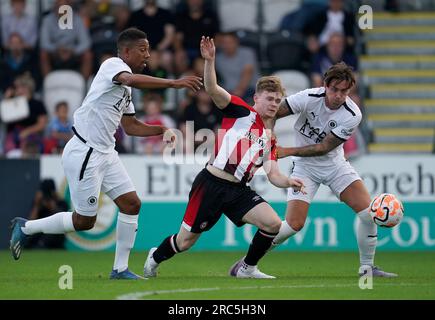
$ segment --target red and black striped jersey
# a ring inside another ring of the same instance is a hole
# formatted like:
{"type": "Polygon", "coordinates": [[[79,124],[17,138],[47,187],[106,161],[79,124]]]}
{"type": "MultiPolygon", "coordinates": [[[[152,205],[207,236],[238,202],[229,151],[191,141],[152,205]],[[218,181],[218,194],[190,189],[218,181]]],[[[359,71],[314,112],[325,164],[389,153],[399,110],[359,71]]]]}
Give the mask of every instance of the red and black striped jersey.
{"type": "Polygon", "coordinates": [[[230,104],[222,110],[224,115],[221,126],[216,137],[214,151],[209,163],[218,168],[233,175],[240,181],[245,183],[250,181],[258,168],[260,168],[266,160],[276,160],[276,144],[271,131],[265,128],[263,121],[256,111],[240,98],[236,96],[231,96],[230,104]]]}

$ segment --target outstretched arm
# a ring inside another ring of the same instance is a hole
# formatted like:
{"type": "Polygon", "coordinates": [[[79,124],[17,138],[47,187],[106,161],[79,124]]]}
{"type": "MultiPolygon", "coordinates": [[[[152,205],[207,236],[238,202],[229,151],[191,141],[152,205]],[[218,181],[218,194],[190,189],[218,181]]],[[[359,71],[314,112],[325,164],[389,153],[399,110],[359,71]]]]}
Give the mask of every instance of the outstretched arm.
{"type": "Polygon", "coordinates": [[[283,147],[277,146],[277,154],[278,158],[282,158],[290,156],[308,157],[319,156],[325,155],[337,147],[341,144],[345,142],[344,140],[340,139],[331,133],[329,133],[323,140],[321,143],[309,145],[301,147],[283,147]]]}
{"type": "Polygon", "coordinates": [[[221,109],[225,108],[230,103],[231,99],[231,95],[224,89],[217,84],[217,81],[215,67],[215,50],[214,40],[203,36],[200,43],[200,49],[202,57],[205,59],[204,74],[204,84],[206,92],[208,93],[217,107],[221,109]]]}
{"type": "Polygon", "coordinates": [[[162,135],[163,134],[166,141],[170,142],[174,142],[175,136],[170,129],[163,126],[155,125],[149,125],[144,123],[140,121],[134,116],[128,115],[129,116],[124,115],[121,119],[121,124],[127,135],[134,136],[142,137],[162,135]]]}
{"type": "Polygon", "coordinates": [[[293,179],[286,176],[280,172],[278,165],[276,160],[267,160],[263,165],[264,169],[267,174],[268,180],[275,186],[281,188],[292,188],[296,191],[300,191],[305,194],[304,185],[303,181],[299,179],[293,179]]]}
{"type": "Polygon", "coordinates": [[[124,85],[140,89],[148,89],[171,88],[188,88],[195,92],[199,90],[202,85],[200,77],[194,76],[188,76],[178,79],[168,79],[155,77],[139,74],[133,74],[126,72],[122,72],[113,79],[124,85]]]}

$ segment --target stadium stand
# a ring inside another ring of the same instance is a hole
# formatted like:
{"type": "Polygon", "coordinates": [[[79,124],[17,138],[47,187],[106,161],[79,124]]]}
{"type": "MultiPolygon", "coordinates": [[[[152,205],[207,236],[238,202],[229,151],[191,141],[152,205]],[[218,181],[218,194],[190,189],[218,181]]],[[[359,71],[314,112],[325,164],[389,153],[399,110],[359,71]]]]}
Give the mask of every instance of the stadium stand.
{"type": "Polygon", "coordinates": [[[80,106],[85,95],[86,83],[84,78],[78,72],[70,70],[58,70],[50,73],[45,77],[43,85],[43,100],[49,115],[53,116],[55,112],[54,108],[59,101],[66,101],[70,107],[69,110],[69,118],[72,119],[73,112],[80,106]]]}
{"type": "Polygon", "coordinates": [[[435,86],[435,47],[433,43],[435,36],[435,12],[400,12],[398,13],[374,13],[374,20],[375,28],[364,31],[364,39],[366,47],[366,55],[361,57],[361,67],[364,81],[369,90],[369,95],[365,102],[368,124],[373,131],[373,140],[369,147],[369,151],[373,153],[433,153],[435,118],[435,95],[433,90],[435,86]]]}

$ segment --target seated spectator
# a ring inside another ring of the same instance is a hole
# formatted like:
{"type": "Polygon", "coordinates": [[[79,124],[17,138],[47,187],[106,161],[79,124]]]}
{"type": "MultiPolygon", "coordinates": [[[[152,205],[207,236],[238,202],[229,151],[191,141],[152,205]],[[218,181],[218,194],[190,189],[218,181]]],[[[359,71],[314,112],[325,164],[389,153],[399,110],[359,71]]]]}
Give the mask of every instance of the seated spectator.
{"type": "MultiPolygon", "coordinates": [[[[45,179],[41,181],[39,190],[36,192],[33,203],[29,219],[34,220],[48,217],[57,212],[68,211],[68,206],[66,202],[57,195],[55,183],[52,179],[45,179]]],[[[26,243],[24,248],[53,249],[64,249],[65,235],[63,234],[40,234],[36,234],[30,237],[26,243]]]]}
{"type": "Polygon", "coordinates": [[[26,118],[19,121],[7,124],[6,132],[5,151],[7,153],[15,149],[22,149],[24,143],[30,142],[39,144],[39,153],[41,153],[43,149],[43,137],[48,121],[47,112],[43,103],[33,97],[35,85],[34,81],[28,73],[17,78],[14,83],[14,87],[8,89],[5,94],[4,98],[9,98],[17,96],[24,96],[27,100],[29,108],[29,116],[26,118]]]}
{"type": "Polygon", "coordinates": [[[128,23],[129,27],[135,27],[146,33],[150,46],[151,50],[165,51],[171,48],[175,34],[175,19],[171,12],[165,9],[157,7],[157,0],[145,0],[145,4],[143,8],[132,13],[128,23]]]}
{"type": "Polygon", "coordinates": [[[330,66],[339,62],[344,61],[348,65],[352,66],[355,72],[358,70],[358,63],[356,55],[351,51],[346,49],[345,38],[342,33],[336,32],[337,33],[332,33],[325,46],[321,47],[318,53],[314,57],[312,64],[311,71],[311,78],[315,87],[322,84],[323,75],[330,66]]]}
{"type": "Polygon", "coordinates": [[[72,123],[68,117],[69,107],[67,102],[63,101],[56,104],[55,109],[55,114],[49,123],[47,129],[47,138],[45,141],[45,147],[44,153],[62,153],[63,149],[68,141],[70,140],[73,135],[72,128],[72,123]]]}
{"type": "Polygon", "coordinates": [[[192,141],[186,141],[185,145],[187,153],[191,153],[198,148],[197,147],[205,142],[208,144],[205,146],[213,146],[214,142],[214,135],[222,120],[222,113],[214,104],[210,97],[204,89],[197,92],[197,93],[195,98],[191,104],[187,106],[180,120],[179,127],[185,137],[186,137],[187,130],[193,130],[195,134],[202,129],[208,129],[210,132],[203,132],[203,140],[195,141],[192,146],[192,141]],[[188,125],[193,125],[193,128],[188,128],[188,125]]]}
{"type": "Polygon", "coordinates": [[[1,15],[2,44],[5,49],[9,49],[9,42],[10,38],[13,33],[18,33],[22,38],[25,49],[31,51],[36,47],[38,34],[38,22],[35,16],[28,15],[25,11],[26,4],[26,0],[11,0],[11,7],[12,11],[10,15],[1,15]]]}
{"type": "MultiPolygon", "coordinates": [[[[140,119],[145,123],[151,125],[157,125],[164,126],[168,128],[175,128],[175,123],[171,117],[162,113],[163,99],[160,95],[156,94],[152,94],[144,97],[144,107],[145,115],[140,119]]],[[[136,138],[139,142],[137,148],[137,152],[141,154],[145,154],[149,155],[162,153],[166,144],[163,140],[163,136],[151,136],[153,137],[136,138]]]]}
{"type": "MultiPolygon", "coordinates": [[[[147,61],[144,71],[145,74],[148,75],[161,78],[167,78],[169,73],[167,69],[162,65],[162,53],[157,50],[150,50],[150,57],[147,61]]],[[[166,89],[143,89],[141,94],[154,93],[158,94],[164,96],[166,89]]]]}
{"type": "Polygon", "coordinates": [[[355,42],[355,28],[356,26],[355,17],[344,9],[344,0],[329,0],[329,7],[314,17],[312,21],[308,24],[306,30],[303,32],[308,36],[307,43],[309,51],[313,54],[317,53],[320,48],[326,44],[332,33],[341,33],[345,35],[346,45],[349,49],[353,49],[355,42]]]}
{"type": "Polygon", "coordinates": [[[253,49],[240,46],[239,40],[235,32],[230,32],[221,34],[218,45],[219,50],[216,56],[216,70],[222,82],[222,86],[224,87],[232,94],[242,97],[245,101],[252,102],[252,97],[255,91],[256,82],[259,77],[258,65],[257,58],[253,49]]]}
{"type": "Polygon", "coordinates": [[[307,28],[308,24],[312,21],[314,17],[327,9],[328,0],[304,0],[301,4],[297,9],[286,14],[282,19],[279,26],[279,31],[284,31],[301,33],[307,28]]]}
{"type": "Polygon", "coordinates": [[[40,37],[40,56],[41,70],[44,77],[53,70],[64,69],[69,69],[79,71],[85,79],[88,79],[92,73],[92,62],[91,41],[89,32],[86,28],[79,14],[72,14],[74,28],[70,29],[63,29],[59,28],[59,22],[60,14],[57,12],[60,6],[70,4],[70,0],[56,0],[54,4],[52,12],[45,16],[42,22],[40,37]]]}
{"type": "Polygon", "coordinates": [[[23,39],[19,33],[11,33],[8,42],[7,49],[3,57],[0,61],[0,91],[4,91],[13,85],[14,81],[18,76],[28,72],[30,73],[35,81],[39,85],[34,89],[39,90],[42,82],[38,68],[37,61],[31,53],[25,50],[25,45],[23,39]]]}
{"type": "Polygon", "coordinates": [[[175,51],[186,50],[190,65],[196,57],[200,56],[199,47],[199,43],[202,36],[214,37],[220,31],[220,23],[217,15],[214,11],[206,10],[203,0],[186,0],[186,5],[185,10],[180,10],[176,15],[175,19],[176,33],[174,43],[175,51]]]}

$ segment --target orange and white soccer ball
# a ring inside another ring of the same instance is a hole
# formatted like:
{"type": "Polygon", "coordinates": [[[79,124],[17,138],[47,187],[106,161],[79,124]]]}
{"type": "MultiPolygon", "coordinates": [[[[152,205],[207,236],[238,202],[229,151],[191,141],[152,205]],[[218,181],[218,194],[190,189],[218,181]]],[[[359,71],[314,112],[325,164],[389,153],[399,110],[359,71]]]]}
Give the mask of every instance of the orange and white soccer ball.
{"type": "Polygon", "coordinates": [[[400,200],[393,194],[384,193],[375,197],[372,201],[369,208],[369,212],[374,222],[378,225],[382,227],[386,227],[390,228],[395,226],[399,224],[403,217],[404,213],[404,209],[402,204],[400,200]]]}

